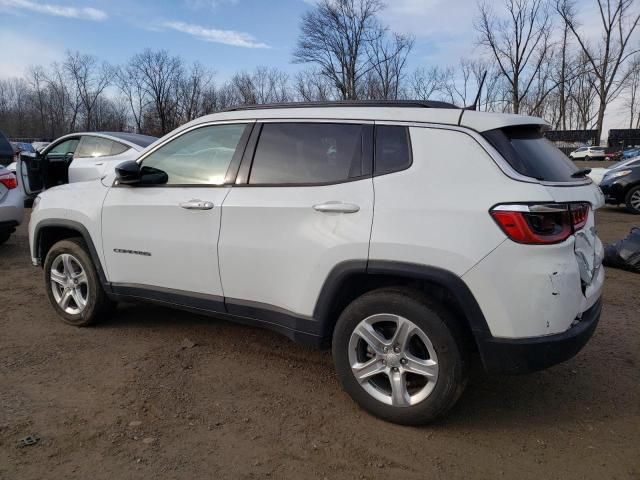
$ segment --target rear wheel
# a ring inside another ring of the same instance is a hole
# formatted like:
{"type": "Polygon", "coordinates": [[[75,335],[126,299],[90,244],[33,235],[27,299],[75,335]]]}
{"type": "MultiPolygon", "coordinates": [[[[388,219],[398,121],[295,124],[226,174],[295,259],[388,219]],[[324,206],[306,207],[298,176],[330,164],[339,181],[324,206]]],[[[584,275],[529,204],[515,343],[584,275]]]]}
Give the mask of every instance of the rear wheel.
{"type": "Polygon", "coordinates": [[[591,159],[591,157],[590,156],[586,156],[582,159],[585,161],[590,161],[591,159]]]}
{"type": "Polygon", "coordinates": [[[627,193],[625,200],[626,206],[628,210],[632,213],[636,214],[640,214],[640,184],[630,189],[627,193]]]}
{"type": "Polygon", "coordinates": [[[5,243],[10,238],[11,232],[0,232],[0,245],[5,243]]]}
{"type": "Polygon", "coordinates": [[[410,425],[424,424],[441,416],[453,406],[462,392],[466,383],[466,364],[464,360],[465,353],[461,346],[462,337],[456,322],[440,305],[433,303],[420,292],[406,289],[386,288],[370,292],[353,301],[342,313],[336,325],[333,340],[333,355],[338,375],[344,388],[360,406],[374,415],[392,422],[410,425]]]}
{"type": "Polygon", "coordinates": [[[48,296],[51,303],[58,314],[65,322],[75,326],[87,326],[96,322],[111,313],[115,305],[107,296],[103,289],[94,265],[89,255],[84,241],[78,238],[73,238],[58,242],[49,250],[44,264],[45,282],[48,296]]]}

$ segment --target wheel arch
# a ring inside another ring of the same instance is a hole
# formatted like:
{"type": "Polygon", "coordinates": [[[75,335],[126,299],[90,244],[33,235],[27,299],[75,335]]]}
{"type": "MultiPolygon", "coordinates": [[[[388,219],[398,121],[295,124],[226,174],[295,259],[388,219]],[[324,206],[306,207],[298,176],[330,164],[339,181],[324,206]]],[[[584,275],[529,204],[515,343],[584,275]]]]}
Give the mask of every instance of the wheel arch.
{"type": "Polygon", "coordinates": [[[53,245],[59,241],[71,238],[81,237],[88,247],[89,253],[94,264],[100,280],[106,291],[110,292],[109,284],[107,280],[103,267],[91,236],[85,226],[78,222],[64,219],[46,219],[39,222],[34,229],[34,253],[40,264],[43,265],[47,254],[53,245]]]}
{"type": "Polygon", "coordinates": [[[459,276],[447,270],[437,267],[425,265],[393,261],[370,260],[347,262],[337,265],[328,276],[317,300],[313,317],[320,323],[319,331],[325,345],[330,343],[335,325],[341,312],[352,300],[365,293],[374,289],[392,286],[405,286],[417,289],[440,301],[453,310],[462,321],[462,326],[476,342],[490,334],[489,327],[480,307],[469,288],[459,276]]]}

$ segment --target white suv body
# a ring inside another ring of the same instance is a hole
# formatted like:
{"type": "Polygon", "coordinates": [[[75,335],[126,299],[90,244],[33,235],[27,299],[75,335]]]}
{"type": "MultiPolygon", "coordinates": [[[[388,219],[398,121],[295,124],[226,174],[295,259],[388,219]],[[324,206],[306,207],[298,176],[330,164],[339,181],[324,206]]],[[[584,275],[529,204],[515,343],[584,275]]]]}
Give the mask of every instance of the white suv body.
{"type": "Polygon", "coordinates": [[[437,417],[454,403],[462,388],[468,349],[478,351],[487,372],[524,372],[540,369],[574,356],[591,336],[598,321],[603,280],[602,245],[595,232],[594,210],[604,204],[599,189],[541,135],[545,123],[538,118],[399,103],[378,106],[334,105],[245,109],[206,116],[177,129],[144,151],[136,163],[129,162],[101,180],[60,186],[44,192],[34,207],[29,228],[33,263],[44,265],[51,277],[47,290],[55,308],[68,323],[84,325],[92,322],[110,303],[119,300],[148,300],[274,329],[301,343],[321,347],[332,343],[336,367],[346,390],[368,411],[398,423],[421,423],[437,417]],[[540,156],[525,158],[531,147],[540,148],[540,156]],[[75,266],[67,268],[61,259],[72,258],[75,266]],[[67,243],[77,236],[81,250],[67,243]],[[77,287],[77,277],[88,288],[77,287]]]}
{"type": "Polygon", "coordinates": [[[605,147],[591,146],[589,147],[581,147],[573,151],[569,155],[569,157],[574,160],[585,160],[587,161],[592,159],[601,160],[605,160],[605,147]]]}

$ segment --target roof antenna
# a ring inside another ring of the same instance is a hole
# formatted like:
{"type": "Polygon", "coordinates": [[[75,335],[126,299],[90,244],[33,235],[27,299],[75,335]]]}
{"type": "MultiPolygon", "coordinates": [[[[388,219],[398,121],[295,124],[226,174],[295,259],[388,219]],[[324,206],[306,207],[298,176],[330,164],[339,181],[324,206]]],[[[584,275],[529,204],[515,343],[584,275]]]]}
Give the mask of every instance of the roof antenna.
{"type": "Polygon", "coordinates": [[[480,99],[481,93],[487,74],[487,70],[485,70],[481,79],[478,91],[473,104],[470,106],[464,107],[465,110],[472,110],[476,111],[478,107],[478,104],[480,99]]]}

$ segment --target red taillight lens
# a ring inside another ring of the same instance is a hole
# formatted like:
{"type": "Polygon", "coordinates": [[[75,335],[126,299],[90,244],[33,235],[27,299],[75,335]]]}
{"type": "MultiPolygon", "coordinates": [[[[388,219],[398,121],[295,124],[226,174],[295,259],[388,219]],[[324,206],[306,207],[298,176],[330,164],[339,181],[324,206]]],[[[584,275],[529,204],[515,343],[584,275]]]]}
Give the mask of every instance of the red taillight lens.
{"type": "Polygon", "coordinates": [[[590,208],[590,204],[586,203],[579,204],[570,204],[571,215],[574,231],[579,230],[584,227],[587,222],[590,208]]]}
{"type": "Polygon", "coordinates": [[[527,244],[548,244],[559,243],[567,239],[572,233],[585,226],[589,212],[589,204],[546,204],[542,205],[501,205],[490,211],[493,218],[509,238],[517,242],[527,244]]]}
{"type": "Polygon", "coordinates": [[[7,189],[13,189],[17,187],[17,180],[15,176],[11,173],[7,173],[3,174],[0,174],[0,183],[4,185],[7,189]]]}

